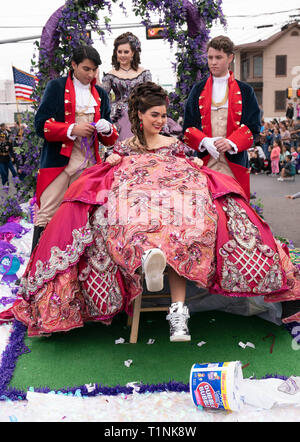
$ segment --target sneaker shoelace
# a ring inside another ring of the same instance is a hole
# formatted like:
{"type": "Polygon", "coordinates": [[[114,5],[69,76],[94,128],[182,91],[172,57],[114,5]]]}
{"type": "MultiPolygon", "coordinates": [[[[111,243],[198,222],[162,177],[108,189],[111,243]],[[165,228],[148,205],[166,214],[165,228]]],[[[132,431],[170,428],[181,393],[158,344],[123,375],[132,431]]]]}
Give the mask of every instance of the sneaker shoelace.
{"type": "Polygon", "coordinates": [[[170,312],[166,317],[166,319],[170,321],[170,326],[171,324],[172,329],[186,329],[187,331],[187,324],[186,322],[189,317],[189,315],[187,311],[187,308],[185,307],[182,312],[170,312]]]}

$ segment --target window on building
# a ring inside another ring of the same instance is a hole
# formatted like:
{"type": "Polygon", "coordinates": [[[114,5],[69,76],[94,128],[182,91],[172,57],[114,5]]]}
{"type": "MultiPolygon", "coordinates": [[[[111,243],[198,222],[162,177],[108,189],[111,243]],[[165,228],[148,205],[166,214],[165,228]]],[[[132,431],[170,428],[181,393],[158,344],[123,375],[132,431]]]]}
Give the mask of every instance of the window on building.
{"type": "Polygon", "coordinates": [[[286,90],[278,90],[280,91],[275,91],[275,111],[285,111],[286,105],[286,90]]]}
{"type": "Polygon", "coordinates": [[[253,57],[253,77],[262,77],[263,75],[263,59],[262,55],[257,55],[253,57]]]}
{"type": "Polygon", "coordinates": [[[276,76],[286,76],[287,74],[287,55],[277,55],[276,58],[276,63],[275,72],[276,76]]]}
{"type": "Polygon", "coordinates": [[[241,60],[241,79],[242,81],[246,81],[248,79],[250,71],[250,62],[248,58],[246,58],[241,60]]]}

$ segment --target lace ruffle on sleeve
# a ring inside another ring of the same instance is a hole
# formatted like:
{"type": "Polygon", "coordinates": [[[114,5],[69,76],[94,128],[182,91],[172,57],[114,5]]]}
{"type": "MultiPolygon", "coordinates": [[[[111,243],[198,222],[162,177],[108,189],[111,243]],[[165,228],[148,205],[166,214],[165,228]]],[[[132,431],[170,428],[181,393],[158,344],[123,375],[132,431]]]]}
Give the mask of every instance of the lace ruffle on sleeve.
{"type": "Polygon", "coordinates": [[[152,81],[152,76],[150,71],[149,70],[145,70],[143,73],[143,78],[144,82],[151,81],[152,81]]]}
{"type": "Polygon", "coordinates": [[[112,88],[112,79],[110,75],[109,74],[105,74],[102,79],[102,82],[100,86],[109,94],[112,88]]]}

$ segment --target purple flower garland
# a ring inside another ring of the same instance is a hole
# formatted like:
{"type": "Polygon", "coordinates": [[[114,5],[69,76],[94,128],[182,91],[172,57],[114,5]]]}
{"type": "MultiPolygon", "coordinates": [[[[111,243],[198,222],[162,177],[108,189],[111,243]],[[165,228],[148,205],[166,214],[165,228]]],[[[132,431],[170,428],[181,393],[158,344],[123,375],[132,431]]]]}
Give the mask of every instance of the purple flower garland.
{"type": "MultiPolygon", "coordinates": [[[[26,202],[34,196],[42,139],[37,136],[34,127],[34,112],[39,105],[47,82],[51,79],[66,74],[69,61],[74,47],[81,43],[89,44],[93,43],[87,31],[91,30],[99,34],[103,38],[104,32],[99,28],[98,19],[99,10],[107,10],[111,16],[111,3],[118,3],[119,7],[126,13],[124,2],[120,0],[66,0],[64,5],[55,11],[44,26],[40,43],[36,40],[35,45],[38,52],[38,61],[35,61],[36,55],[34,53],[31,61],[31,71],[40,80],[33,93],[32,112],[25,113],[24,120],[26,126],[22,143],[17,148],[17,156],[22,172],[22,178],[17,184],[17,195],[4,199],[0,207],[0,223],[5,221],[10,215],[22,215],[22,210],[20,204],[26,202]]],[[[160,22],[166,24],[166,32],[164,38],[172,45],[177,44],[176,56],[177,60],[173,66],[178,78],[175,91],[170,94],[170,114],[176,122],[183,115],[184,103],[194,83],[207,73],[206,48],[206,43],[209,37],[209,29],[215,20],[219,19],[221,23],[226,24],[221,8],[222,0],[133,0],[133,9],[137,16],[142,17],[144,25],[150,23],[150,13],[155,12],[161,14],[160,22]]],[[[105,28],[110,32],[110,18],[104,15],[105,28]]]]}
{"type": "Polygon", "coordinates": [[[185,102],[191,89],[195,83],[208,73],[207,62],[206,45],[209,39],[209,30],[217,18],[225,26],[226,22],[221,9],[222,0],[154,0],[150,1],[142,0],[133,0],[133,8],[136,15],[141,15],[143,19],[142,23],[146,25],[151,23],[150,12],[159,13],[162,18],[158,21],[165,26],[164,38],[170,43],[171,47],[177,44],[176,57],[177,61],[172,65],[177,75],[177,81],[174,92],[170,93],[170,105],[169,110],[172,117],[175,121],[183,117],[185,102]]]}
{"type": "Polygon", "coordinates": [[[12,378],[16,365],[18,357],[23,354],[29,351],[27,347],[24,343],[24,339],[27,328],[21,323],[15,320],[13,323],[13,330],[10,336],[8,344],[5,350],[2,355],[2,359],[0,369],[0,400],[4,400],[8,399],[15,400],[24,400],[26,397],[26,393],[16,389],[7,388],[12,378]]]}

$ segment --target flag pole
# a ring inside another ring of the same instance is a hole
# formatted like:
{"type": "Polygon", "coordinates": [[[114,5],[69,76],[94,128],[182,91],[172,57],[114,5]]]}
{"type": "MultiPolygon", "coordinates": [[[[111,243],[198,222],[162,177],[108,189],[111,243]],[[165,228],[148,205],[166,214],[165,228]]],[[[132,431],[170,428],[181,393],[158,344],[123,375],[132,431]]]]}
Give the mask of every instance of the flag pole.
{"type": "MultiPolygon", "coordinates": [[[[38,79],[37,77],[19,69],[12,65],[13,75],[15,87],[15,93],[17,109],[18,117],[17,116],[18,122],[21,125],[20,116],[19,101],[28,101],[32,102],[35,100],[31,98],[32,93],[36,86],[38,79]]],[[[23,134],[23,130],[21,126],[21,134],[23,134]]]]}
{"type": "MultiPolygon", "coordinates": [[[[19,134],[21,138],[23,135],[23,130],[21,122],[19,106],[19,104],[16,94],[16,90],[15,92],[16,102],[17,114],[17,118],[20,128],[20,132],[19,134]]],[[[12,63],[11,66],[12,64],[12,71],[14,67],[12,63]]]]}
{"type": "Polygon", "coordinates": [[[16,97],[17,113],[17,117],[20,128],[19,136],[22,137],[23,135],[23,129],[22,127],[20,114],[19,105],[17,98],[16,97]]]}

